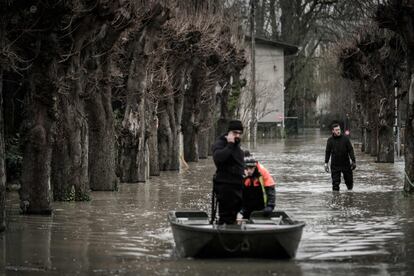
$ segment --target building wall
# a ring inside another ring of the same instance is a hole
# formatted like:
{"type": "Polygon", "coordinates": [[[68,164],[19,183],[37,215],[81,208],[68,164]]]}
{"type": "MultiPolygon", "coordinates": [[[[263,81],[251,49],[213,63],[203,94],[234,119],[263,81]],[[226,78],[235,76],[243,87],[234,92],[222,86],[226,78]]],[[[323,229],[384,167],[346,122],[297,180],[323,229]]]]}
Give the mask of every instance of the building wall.
{"type": "Polygon", "coordinates": [[[258,118],[259,122],[282,122],[284,114],[284,60],[283,49],[258,44],[256,48],[256,90],[258,102],[257,108],[258,112],[258,118]]]}
{"type": "MultiPolygon", "coordinates": [[[[282,48],[256,43],[256,84],[257,106],[257,116],[259,124],[262,123],[273,123],[280,126],[282,125],[284,113],[284,52],[282,48]]],[[[250,84],[251,64],[249,61],[249,65],[243,70],[242,75],[247,80],[247,84],[244,89],[241,100],[241,104],[240,117],[247,127],[250,119],[250,112],[248,108],[250,101],[251,103],[250,84]]],[[[249,49],[245,52],[250,53],[249,49]]]]}

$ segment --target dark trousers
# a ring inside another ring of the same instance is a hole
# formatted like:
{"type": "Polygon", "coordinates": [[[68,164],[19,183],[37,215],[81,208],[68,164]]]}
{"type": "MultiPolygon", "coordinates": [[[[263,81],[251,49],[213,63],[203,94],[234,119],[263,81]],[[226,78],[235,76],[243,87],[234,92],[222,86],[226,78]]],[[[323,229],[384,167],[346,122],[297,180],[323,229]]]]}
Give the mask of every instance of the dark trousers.
{"type": "Polygon", "coordinates": [[[242,186],[240,185],[233,184],[215,183],[215,192],[217,197],[219,218],[218,224],[224,224],[222,223],[231,224],[235,224],[237,217],[237,213],[241,210],[242,204],[242,186]]]}
{"type": "Polygon", "coordinates": [[[348,190],[352,190],[353,186],[353,173],[351,169],[352,168],[331,168],[332,186],[332,190],[335,191],[339,191],[339,186],[341,182],[341,174],[342,172],[345,181],[346,187],[347,185],[348,190]]]}

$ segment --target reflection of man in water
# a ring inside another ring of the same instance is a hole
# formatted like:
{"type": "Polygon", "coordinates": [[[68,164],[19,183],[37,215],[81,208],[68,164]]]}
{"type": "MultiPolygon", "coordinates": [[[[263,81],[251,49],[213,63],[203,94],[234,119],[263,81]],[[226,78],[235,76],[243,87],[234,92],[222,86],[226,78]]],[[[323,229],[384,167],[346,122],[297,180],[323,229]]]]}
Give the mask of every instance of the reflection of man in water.
{"type": "Polygon", "coordinates": [[[325,159],[325,171],[329,174],[329,169],[328,162],[331,157],[331,166],[332,188],[335,191],[339,191],[339,187],[341,180],[341,173],[343,174],[346,186],[347,186],[348,190],[352,190],[353,186],[353,174],[352,170],[356,169],[356,162],[353,148],[351,143],[348,137],[341,135],[341,130],[339,124],[332,124],[332,135],[327,141],[325,159]],[[351,158],[352,162],[349,162],[351,158]]]}

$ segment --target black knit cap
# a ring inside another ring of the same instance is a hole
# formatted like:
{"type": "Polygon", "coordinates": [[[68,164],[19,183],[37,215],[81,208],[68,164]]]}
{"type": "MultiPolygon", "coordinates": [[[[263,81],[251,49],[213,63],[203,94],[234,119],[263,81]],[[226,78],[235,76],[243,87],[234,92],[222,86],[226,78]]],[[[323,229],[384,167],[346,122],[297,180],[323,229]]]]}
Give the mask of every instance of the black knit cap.
{"type": "Polygon", "coordinates": [[[244,158],[245,166],[246,167],[256,167],[257,165],[257,160],[252,156],[248,156],[244,158]]]}
{"type": "Polygon", "coordinates": [[[241,121],[239,120],[231,120],[229,123],[228,127],[228,131],[231,131],[238,130],[243,132],[243,126],[241,121]]]}

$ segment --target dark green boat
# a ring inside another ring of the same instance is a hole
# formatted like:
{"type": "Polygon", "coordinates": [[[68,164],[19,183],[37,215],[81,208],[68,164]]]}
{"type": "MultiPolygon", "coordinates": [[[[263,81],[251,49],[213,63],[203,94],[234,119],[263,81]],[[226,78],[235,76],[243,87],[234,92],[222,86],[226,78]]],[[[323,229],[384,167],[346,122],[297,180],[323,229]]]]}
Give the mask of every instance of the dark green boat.
{"type": "Polygon", "coordinates": [[[274,258],[279,259],[294,258],[301,239],[304,222],[296,221],[292,220],[286,213],[281,211],[273,212],[270,216],[266,216],[261,212],[254,212],[249,220],[237,225],[220,225],[210,224],[208,216],[205,212],[199,211],[169,211],[168,218],[171,225],[176,246],[176,252],[181,257],[219,258],[226,257],[274,258]]]}

